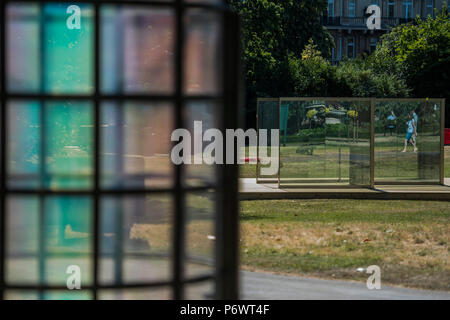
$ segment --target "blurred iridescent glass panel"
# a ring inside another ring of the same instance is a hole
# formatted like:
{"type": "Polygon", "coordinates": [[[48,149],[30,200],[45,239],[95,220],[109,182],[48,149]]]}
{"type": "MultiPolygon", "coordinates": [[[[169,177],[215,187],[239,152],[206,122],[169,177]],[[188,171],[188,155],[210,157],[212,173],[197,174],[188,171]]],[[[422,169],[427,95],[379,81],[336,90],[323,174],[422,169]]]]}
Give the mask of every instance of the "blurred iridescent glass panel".
{"type": "Polygon", "coordinates": [[[101,270],[100,281],[104,283],[131,283],[170,280],[171,271],[173,201],[172,196],[165,194],[150,194],[146,195],[139,195],[116,197],[105,197],[101,204],[101,270]]]}
{"type": "Polygon", "coordinates": [[[41,148],[40,127],[41,108],[39,103],[35,101],[15,101],[8,104],[7,114],[8,122],[8,137],[15,137],[9,140],[7,146],[8,164],[8,184],[10,187],[25,188],[35,188],[40,186],[40,179],[39,175],[40,169],[40,152],[41,148]]]}
{"type": "Polygon", "coordinates": [[[101,113],[102,143],[102,185],[107,188],[148,188],[169,187],[173,186],[174,178],[174,167],[170,158],[171,141],[170,136],[174,128],[173,107],[170,103],[141,102],[137,103],[127,102],[123,104],[108,102],[102,105],[101,113]]]}
{"type": "MultiPolygon", "coordinates": [[[[220,147],[213,150],[207,147],[214,143],[219,146],[221,141],[216,141],[214,136],[204,140],[206,132],[210,130],[214,130],[220,127],[220,120],[219,116],[222,110],[220,104],[213,103],[205,101],[194,101],[188,103],[185,107],[184,114],[185,128],[189,131],[191,139],[191,164],[185,166],[185,170],[184,184],[188,186],[195,186],[212,185],[217,183],[217,173],[216,175],[217,166],[213,165],[214,161],[219,160],[224,161],[222,151],[220,147]]],[[[223,139],[222,144],[225,145],[225,140],[223,139]]]]}
{"type": "Polygon", "coordinates": [[[9,283],[14,283],[18,284],[22,283],[35,284],[39,283],[39,239],[40,235],[39,226],[39,202],[37,196],[21,197],[17,196],[15,197],[9,197],[6,206],[6,267],[6,281],[9,283]]]}
{"type": "Polygon", "coordinates": [[[39,68],[40,62],[39,54],[40,46],[40,41],[39,8],[37,4],[8,4],[7,9],[7,72],[8,76],[7,83],[7,89],[10,91],[30,91],[35,92],[40,90],[40,72],[39,68]]]}
{"type": "Polygon", "coordinates": [[[41,187],[53,189],[88,188],[92,187],[92,173],[93,123],[92,104],[88,102],[61,101],[57,102],[46,102],[42,105],[35,101],[13,101],[8,104],[8,118],[9,122],[8,133],[12,138],[8,140],[8,185],[13,188],[34,188],[41,187]],[[43,153],[46,162],[42,162],[43,153]],[[41,124],[41,119],[44,119],[44,125],[41,124]],[[45,139],[42,139],[42,134],[45,134],[45,139]]]}
{"type": "Polygon", "coordinates": [[[174,15],[172,10],[163,8],[154,8],[134,6],[130,7],[104,6],[101,11],[102,35],[101,41],[102,51],[101,68],[102,75],[101,90],[106,93],[116,93],[120,92],[131,93],[153,93],[168,94],[173,92],[174,76],[174,15]]]}
{"type": "Polygon", "coordinates": [[[8,57],[7,61],[8,79],[8,90],[15,92],[28,92],[84,94],[93,92],[93,26],[92,5],[79,4],[81,11],[81,29],[68,29],[67,24],[67,4],[45,4],[41,6],[28,4],[10,4],[7,8],[8,57]]]}
{"type": "Polygon", "coordinates": [[[185,61],[185,92],[189,94],[216,94],[220,93],[222,70],[222,63],[221,28],[222,24],[220,15],[202,10],[191,9],[187,11],[185,18],[186,40],[185,48],[186,52],[185,61]]]}
{"type": "Polygon", "coordinates": [[[88,102],[48,102],[45,106],[46,111],[45,124],[47,128],[45,141],[46,147],[46,167],[48,178],[46,181],[48,187],[53,189],[62,188],[88,188],[92,187],[93,148],[93,114],[92,103],[88,102]]]}
{"type": "Polygon", "coordinates": [[[7,290],[5,296],[5,300],[43,300],[41,299],[50,300],[92,300],[93,296],[92,292],[87,290],[50,290],[39,292],[33,290],[29,291],[19,290],[7,290]]]}
{"type": "Polygon", "coordinates": [[[69,266],[78,266],[83,276],[83,285],[90,285],[92,280],[92,218],[91,214],[92,204],[90,197],[80,196],[51,196],[40,199],[36,196],[10,196],[7,200],[6,228],[7,276],[8,283],[13,284],[25,283],[30,284],[49,284],[65,286],[67,282],[67,270],[69,266]]]}

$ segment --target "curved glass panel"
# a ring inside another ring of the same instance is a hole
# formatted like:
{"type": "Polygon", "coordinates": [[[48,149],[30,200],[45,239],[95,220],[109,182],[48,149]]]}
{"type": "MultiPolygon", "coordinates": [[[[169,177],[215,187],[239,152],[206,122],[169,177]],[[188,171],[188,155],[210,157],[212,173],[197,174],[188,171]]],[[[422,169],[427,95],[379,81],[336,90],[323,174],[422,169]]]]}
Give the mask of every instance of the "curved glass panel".
{"type": "Polygon", "coordinates": [[[225,281],[222,269],[237,280],[236,255],[227,246],[238,237],[233,221],[221,224],[217,222],[237,219],[237,181],[229,181],[225,186],[223,177],[238,168],[214,163],[191,165],[174,163],[170,153],[176,144],[171,137],[178,126],[201,138],[207,129],[236,128],[236,119],[224,120],[223,109],[236,114],[238,94],[234,84],[238,82],[237,74],[223,51],[237,53],[237,33],[224,39],[226,18],[231,19],[220,1],[189,1],[179,10],[178,2],[168,1],[132,3],[127,1],[73,3],[8,1],[0,21],[7,35],[0,40],[5,59],[0,67],[2,74],[1,103],[5,116],[1,118],[2,143],[6,151],[0,154],[2,185],[0,195],[5,204],[0,214],[0,226],[4,226],[5,234],[0,237],[0,258],[6,267],[0,270],[0,299],[136,299],[231,298],[230,291],[237,295],[236,282],[225,281]],[[203,122],[203,129],[195,133],[194,121],[203,122]],[[226,62],[228,66],[228,81],[223,81],[226,62]],[[227,100],[221,95],[228,91],[227,100]]]}

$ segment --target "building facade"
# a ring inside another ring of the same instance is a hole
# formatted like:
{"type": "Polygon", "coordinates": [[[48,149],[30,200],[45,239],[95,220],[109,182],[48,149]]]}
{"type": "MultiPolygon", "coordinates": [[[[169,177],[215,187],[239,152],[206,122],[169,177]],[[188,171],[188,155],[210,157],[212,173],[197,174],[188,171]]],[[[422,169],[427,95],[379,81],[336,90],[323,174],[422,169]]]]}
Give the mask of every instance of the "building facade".
{"type": "Polygon", "coordinates": [[[450,0],[328,0],[328,8],[323,17],[323,24],[330,32],[334,39],[335,46],[332,50],[332,62],[337,63],[345,57],[354,58],[365,53],[369,54],[374,51],[381,36],[386,33],[393,27],[412,21],[417,15],[425,19],[428,15],[435,16],[435,8],[440,9],[443,7],[450,9],[450,0]],[[375,30],[368,30],[366,23],[367,16],[365,12],[369,5],[378,5],[381,10],[381,29],[375,30]]]}

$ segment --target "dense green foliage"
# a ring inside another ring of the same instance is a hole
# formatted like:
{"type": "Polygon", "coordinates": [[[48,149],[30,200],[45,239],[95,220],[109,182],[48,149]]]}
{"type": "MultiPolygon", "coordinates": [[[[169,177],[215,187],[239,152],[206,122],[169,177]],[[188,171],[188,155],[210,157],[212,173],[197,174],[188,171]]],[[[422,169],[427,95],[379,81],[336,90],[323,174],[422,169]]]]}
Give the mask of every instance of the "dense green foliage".
{"type": "Polygon", "coordinates": [[[300,63],[302,51],[310,38],[315,42],[325,58],[329,57],[333,43],[332,38],[328,31],[323,27],[319,18],[321,14],[326,8],[326,0],[306,0],[302,1],[286,0],[271,1],[267,0],[250,0],[246,1],[236,0],[229,0],[231,6],[241,15],[243,48],[243,61],[246,67],[245,73],[247,84],[247,95],[251,100],[258,96],[269,96],[290,95],[295,93],[294,89],[298,72],[292,68],[300,63]]]}
{"type": "Polygon", "coordinates": [[[327,60],[334,45],[330,34],[321,24],[320,15],[326,8],[326,0],[307,0],[303,1],[285,0],[274,1],[266,0],[228,0],[232,7],[240,14],[242,22],[243,58],[245,68],[247,104],[247,112],[253,112],[257,97],[302,96],[380,97],[449,97],[450,57],[450,21],[448,13],[444,8],[435,18],[418,19],[408,24],[401,25],[382,37],[381,43],[372,55],[343,61],[337,66],[333,65],[327,60]]]}
{"type": "Polygon", "coordinates": [[[434,19],[430,17],[425,20],[417,19],[412,23],[400,26],[395,28],[389,33],[383,36],[381,44],[370,58],[370,62],[377,71],[389,75],[395,74],[403,78],[410,89],[413,96],[420,97],[450,97],[450,15],[446,10],[442,10],[434,19]]]}
{"type": "Polygon", "coordinates": [[[345,60],[338,66],[334,66],[322,56],[316,45],[311,40],[303,51],[301,60],[297,64],[291,63],[291,72],[295,73],[294,82],[295,80],[294,95],[299,96],[332,96],[355,97],[404,97],[409,95],[409,90],[404,79],[393,73],[387,73],[374,67],[370,59],[363,57],[351,60],[345,60]]]}

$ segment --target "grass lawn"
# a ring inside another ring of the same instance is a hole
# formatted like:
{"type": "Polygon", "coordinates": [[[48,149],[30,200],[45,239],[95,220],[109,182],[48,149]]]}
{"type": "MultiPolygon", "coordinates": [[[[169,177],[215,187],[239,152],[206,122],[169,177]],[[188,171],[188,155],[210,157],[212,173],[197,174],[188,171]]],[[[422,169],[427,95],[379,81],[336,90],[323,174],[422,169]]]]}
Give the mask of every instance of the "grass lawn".
{"type": "Polygon", "coordinates": [[[239,177],[242,178],[256,178],[256,165],[254,164],[247,164],[249,163],[245,164],[239,165],[239,177]]]}
{"type": "Polygon", "coordinates": [[[369,276],[365,273],[356,272],[357,268],[375,264],[381,267],[383,283],[430,289],[450,290],[450,257],[449,253],[450,231],[450,204],[446,202],[347,200],[274,200],[270,201],[241,201],[241,242],[242,266],[247,269],[338,279],[347,279],[363,281],[369,276]]]}

